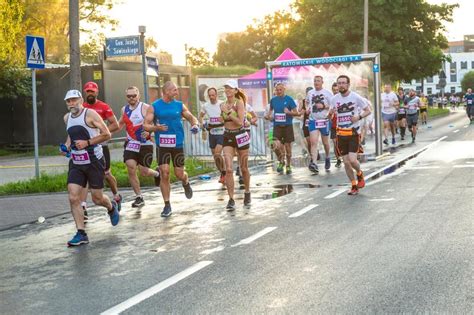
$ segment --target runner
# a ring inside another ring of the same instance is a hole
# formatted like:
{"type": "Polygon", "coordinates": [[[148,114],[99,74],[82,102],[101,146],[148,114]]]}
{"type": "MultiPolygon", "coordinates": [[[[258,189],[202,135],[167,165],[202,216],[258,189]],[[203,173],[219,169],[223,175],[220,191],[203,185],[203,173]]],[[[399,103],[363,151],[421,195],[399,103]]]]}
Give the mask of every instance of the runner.
{"type": "Polygon", "coordinates": [[[367,95],[364,95],[363,98],[367,103],[371,112],[368,116],[363,118],[360,124],[360,141],[362,146],[365,146],[366,142],[366,139],[367,131],[370,130],[372,135],[373,135],[373,130],[372,126],[373,122],[372,104],[369,100],[367,95]]]}
{"type": "Polygon", "coordinates": [[[347,194],[354,195],[358,194],[359,189],[363,188],[365,184],[364,176],[357,158],[357,153],[360,152],[360,124],[362,119],[370,114],[370,109],[367,102],[358,94],[349,90],[350,86],[350,80],[348,76],[344,75],[340,75],[337,80],[338,87],[340,93],[332,98],[331,103],[330,115],[337,111],[337,146],[343,158],[346,173],[351,182],[351,189],[347,194]],[[354,169],[356,171],[357,181],[354,175],[354,169]]]}
{"type": "Polygon", "coordinates": [[[198,121],[181,101],[175,99],[178,95],[178,90],[175,84],[168,80],[163,86],[162,91],[163,97],[155,102],[149,107],[145,118],[144,129],[149,132],[155,132],[155,139],[157,146],[156,152],[161,178],[160,187],[165,204],[160,216],[165,217],[171,216],[172,212],[170,201],[170,162],[172,161],[176,178],[182,182],[186,198],[191,199],[193,195],[193,192],[189,182],[188,175],[184,169],[185,158],[183,149],[184,141],[184,132],[182,118],[188,120],[192,124],[191,131],[193,134],[197,134],[199,130],[198,121]]]}
{"type": "Polygon", "coordinates": [[[468,87],[467,92],[463,97],[466,104],[466,113],[469,119],[471,124],[474,124],[474,95],[471,88],[469,88],[468,87]]]}
{"type": "Polygon", "coordinates": [[[89,243],[89,239],[85,230],[83,210],[81,206],[81,197],[87,189],[87,184],[91,190],[92,200],[96,205],[104,206],[108,211],[111,223],[114,226],[118,224],[120,218],[117,203],[103,194],[104,180],[104,163],[102,148],[100,144],[110,139],[111,135],[103,120],[96,111],[84,108],[82,94],[77,90],[69,90],[64,99],[66,102],[69,113],[64,116],[68,138],[66,142],[66,148],[71,154],[71,159],[69,163],[68,178],[68,192],[71,211],[75,221],[77,232],[72,239],[67,242],[68,246],[76,246],[89,243]]]}
{"type": "Polygon", "coordinates": [[[301,102],[298,107],[298,112],[302,120],[302,129],[308,154],[310,158],[310,163],[312,163],[313,162],[311,154],[311,146],[309,128],[308,130],[309,122],[309,114],[307,111],[307,107],[306,98],[308,94],[309,91],[312,90],[312,87],[307,87],[306,90],[305,98],[302,99],[301,102]]]}
{"type": "Polygon", "coordinates": [[[405,139],[406,125],[406,116],[407,118],[406,111],[406,99],[403,88],[399,87],[397,96],[398,98],[399,104],[397,118],[398,126],[400,130],[401,141],[405,139]]]}
{"type": "Polygon", "coordinates": [[[412,137],[412,143],[414,143],[416,138],[417,131],[418,111],[419,108],[421,104],[421,102],[418,96],[416,96],[416,92],[414,89],[410,89],[409,93],[409,97],[407,99],[407,118],[406,118],[409,130],[410,130],[412,137]]]}
{"type": "Polygon", "coordinates": [[[428,104],[428,100],[422,92],[420,99],[421,103],[420,108],[420,113],[422,125],[425,124],[426,126],[427,122],[427,114],[428,104]]]}
{"type": "MultiPolygon", "coordinates": [[[[337,111],[333,111],[335,112],[332,114],[331,123],[331,131],[330,138],[332,139],[334,152],[335,155],[337,160],[336,160],[335,168],[340,168],[342,164],[341,156],[340,155],[338,150],[337,149],[337,129],[336,131],[337,125],[337,111]]],[[[335,95],[339,93],[337,82],[332,83],[332,91],[333,95],[335,95]]]]}
{"type": "Polygon", "coordinates": [[[199,116],[199,122],[201,126],[204,126],[203,121],[204,116],[208,116],[209,122],[206,127],[209,132],[209,145],[214,158],[215,164],[220,173],[219,183],[225,184],[225,176],[226,174],[225,167],[222,155],[223,144],[224,124],[220,121],[221,111],[220,106],[221,102],[217,98],[217,89],[213,87],[209,87],[207,93],[209,98],[209,102],[206,102],[202,107],[199,116]]]}
{"type": "Polygon", "coordinates": [[[292,142],[294,142],[293,117],[299,115],[296,104],[293,98],[285,94],[285,86],[282,82],[275,85],[275,96],[270,101],[270,107],[266,117],[267,120],[274,120],[273,128],[274,150],[279,162],[277,169],[278,173],[282,174],[285,166],[285,154],[286,156],[286,174],[291,174],[292,172],[291,166],[292,148],[292,142]]]}
{"type": "Polygon", "coordinates": [[[150,133],[143,129],[144,118],[150,105],[140,102],[139,88],[132,86],[126,89],[127,104],[121,110],[122,115],[119,121],[119,126],[120,130],[126,127],[127,139],[124,145],[124,149],[123,160],[127,167],[129,181],[135,194],[135,199],[131,206],[138,207],[145,205],[144,199],[141,193],[140,184],[137,174],[137,166],[141,176],[148,177],[154,177],[155,185],[160,186],[160,175],[159,171],[150,169],[151,164],[153,160],[153,143],[151,139],[150,133]]]}
{"type": "Polygon", "coordinates": [[[250,142],[250,137],[244,128],[246,96],[238,87],[236,80],[228,80],[224,86],[227,100],[221,104],[221,120],[224,124],[225,129],[224,136],[224,157],[226,169],[226,183],[229,200],[226,207],[228,211],[235,211],[234,190],[233,165],[233,159],[236,153],[236,148],[239,157],[240,169],[244,182],[244,206],[248,206],[251,204],[250,183],[250,174],[248,168],[248,158],[250,142]]]}
{"type": "Polygon", "coordinates": [[[329,140],[330,122],[328,118],[328,111],[333,94],[322,87],[324,82],[322,76],[316,75],[314,78],[314,89],[308,92],[306,100],[308,107],[307,111],[309,115],[309,127],[311,146],[311,151],[313,163],[310,163],[308,167],[313,173],[318,174],[319,172],[317,164],[313,161],[317,161],[319,136],[321,136],[325,152],[325,169],[329,170],[331,165],[330,160],[330,149],[329,140]]]}
{"type": "MultiPolygon", "coordinates": [[[[99,92],[98,86],[95,82],[91,81],[85,84],[83,88],[86,95],[86,102],[83,103],[83,107],[94,109],[101,117],[108,126],[109,131],[111,134],[118,131],[118,124],[117,119],[109,105],[104,102],[97,99],[99,92]]],[[[113,194],[113,199],[117,202],[119,211],[121,208],[122,196],[119,194],[117,182],[110,169],[111,163],[110,151],[108,146],[108,142],[105,142],[100,145],[102,145],[105,162],[105,179],[113,194]]],[[[86,221],[88,220],[87,205],[86,201],[87,199],[87,189],[81,199],[84,212],[84,216],[86,221]]]]}
{"type": "Polygon", "coordinates": [[[381,94],[382,116],[384,124],[384,136],[385,138],[383,142],[385,145],[389,145],[388,138],[388,131],[390,130],[392,137],[392,142],[393,146],[396,143],[395,138],[395,122],[397,115],[397,108],[399,104],[399,101],[396,94],[392,92],[390,84],[385,84],[384,88],[384,92],[381,94]]]}

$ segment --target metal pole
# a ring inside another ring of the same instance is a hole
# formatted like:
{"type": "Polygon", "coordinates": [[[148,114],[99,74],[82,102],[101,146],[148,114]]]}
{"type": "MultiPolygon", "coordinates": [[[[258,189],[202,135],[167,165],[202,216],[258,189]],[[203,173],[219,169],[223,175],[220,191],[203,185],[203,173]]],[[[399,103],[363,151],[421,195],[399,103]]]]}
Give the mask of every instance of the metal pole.
{"type": "Polygon", "coordinates": [[[378,72],[374,72],[374,87],[375,95],[374,100],[375,102],[374,107],[375,129],[375,142],[376,156],[381,156],[383,151],[382,148],[382,129],[381,104],[380,96],[381,77],[380,58],[380,54],[377,54],[374,60],[374,64],[378,64],[378,72]]]}
{"type": "Polygon", "coordinates": [[[144,26],[139,26],[140,38],[140,43],[142,59],[142,67],[144,86],[144,91],[145,103],[149,103],[148,88],[147,67],[146,57],[145,44],[145,35],[146,27],[144,26]]]}
{"type": "Polygon", "coordinates": [[[79,19],[79,0],[69,0],[69,34],[70,56],[70,88],[73,89],[81,90],[81,73],[80,46],[80,42],[79,19]]]}
{"type": "Polygon", "coordinates": [[[363,49],[363,53],[366,54],[368,53],[368,11],[369,9],[368,0],[364,0],[364,38],[363,49]]]}
{"type": "Polygon", "coordinates": [[[36,70],[32,68],[32,90],[33,112],[33,125],[34,139],[35,161],[35,176],[38,180],[40,175],[39,168],[39,157],[38,136],[37,111],[37,105],[36,84],[36,70]]]}

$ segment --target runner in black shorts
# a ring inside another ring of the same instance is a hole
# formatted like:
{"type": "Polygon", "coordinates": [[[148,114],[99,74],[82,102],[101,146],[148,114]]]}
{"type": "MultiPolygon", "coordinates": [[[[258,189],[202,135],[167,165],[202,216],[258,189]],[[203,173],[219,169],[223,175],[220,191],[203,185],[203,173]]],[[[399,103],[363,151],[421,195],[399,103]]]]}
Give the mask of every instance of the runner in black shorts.
{"type": "Polygon", "coordinates": [[[83,210],[81,206],[81,198],[88,185],[91,191],[92,199],[95,204],[105,207],[108,211],[112,225],[117,225],[119,221],[119,215],[117,203],[110,200],[107,196],[103,194],[104,164],[101,143],[111,138],[110,132],[101,117],[93,110],[87,109],[82,106],[83,102],[82,96],[80,92],[76,90],[71,90],[66,93],[65,99],[69,113],[64,116],[64,120],[68,136],[66,143],[66,148],[71,154],[71,160],[69,164],[68,179],[68,191],[71,210],[76,224],[77,232],[73,238],[67,244],[70,246],[77,246],[83,244],[87,244],[89,241],[85,230],[83,210]]]}
{"type": "Polygon", "coordinates": [[[135,199],[131,206],[134,207],[142,207],[145,203],[141,192],[139,179],[137,175],[137,168],[142,176],[147,177],[153,177],[156,186],[160,186],[160,175],[159,171],[150,169],[153,158],[153,143],[149,133],[143,129],[144,118],[150,105],[140,102],[140,95],[137,87],[131,86],[126,91],[127,105],[121,109],[122,114],[119,123],[120,130],[126,127],[127,139],[124,145],[124,151],[123,160],[127,167],[129,181],[135,194],[135,199]]]}
{"type": "Polygon", "coordinates": [[[399,126],[400,132],[401,140],[405,140],[406,124],[406,96],[405,96],[403,88],[399,87],[397,96],[398,98],[399,104],[397,116],[398,128],[399,126]]]}

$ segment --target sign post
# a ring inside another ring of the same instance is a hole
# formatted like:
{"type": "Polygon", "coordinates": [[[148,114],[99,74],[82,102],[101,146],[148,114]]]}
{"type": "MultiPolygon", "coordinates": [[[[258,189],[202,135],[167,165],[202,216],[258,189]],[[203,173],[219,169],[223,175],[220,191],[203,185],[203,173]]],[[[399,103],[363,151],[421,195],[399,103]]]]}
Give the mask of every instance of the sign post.
{"type": "Polygon", "coordinates": [[[148,87],[147,66],[146,58],[145,39],[146,26],[139,26],[140,38],[140,45],[142,60],[142,70],[143,74],[144,90],[145,103],[149,104],[148,87]]]}
{"type": "Polygon", "coordinates": [[[35,161],[35,177],[39,178],[39,158],[38,135],[37,112],[36,85],[36,69],[43,69],[45,66],[44,52],[45,52],[44,38],[35,36],[26,36],[26,62],[28,68],[32,69],[32,92],[33,114],[33,125],[34,139],[35,161]]]}

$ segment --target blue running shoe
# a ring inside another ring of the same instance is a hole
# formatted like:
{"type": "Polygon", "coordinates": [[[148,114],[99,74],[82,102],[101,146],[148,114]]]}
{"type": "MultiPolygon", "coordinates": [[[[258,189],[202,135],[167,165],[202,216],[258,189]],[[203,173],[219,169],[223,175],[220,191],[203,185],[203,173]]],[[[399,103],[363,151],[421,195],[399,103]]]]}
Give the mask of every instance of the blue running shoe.
{"type": "Polygon", "coordinates": [[[331,165],[330,158],[326,158],[325,161],[325,169],[328,170],[330,169],[331,165]]]}
{"type": "Polygon", "coordinates": [[[395,138],[392,138],[392,145],[395,145],[396,143],[395,138]]]}
{"type": "Polygon", "coordinates": [[[114,200],[111,201],[112,205],[112,210],[108,212],[112,226],[116,226],[119,223],[120,217],[118,210],[118,206],[116,201],[114,200]]]}
{"type": "Polygon", "coordinates": [[[162,212],[161,213],[161,217],[168,217],[172,214],[172,210],[170,205],[165,205],[165,207],[164,207],[162,212]]]}
{"type": "Polygon", "coordinates": [[[119,213],[121,210],[122,197],[119,193],[118,195],[114,197],[114,201],[115,200],[117,204],[117,209],[119,213]]]}
{"type": "Polygon", "coordinates": [[[78,246],[83,244],[87,244],[89,243],[88,236],[83,234],[78,231],[73,238],[69,241],[67,243],[68,246],[78,246]]]}

